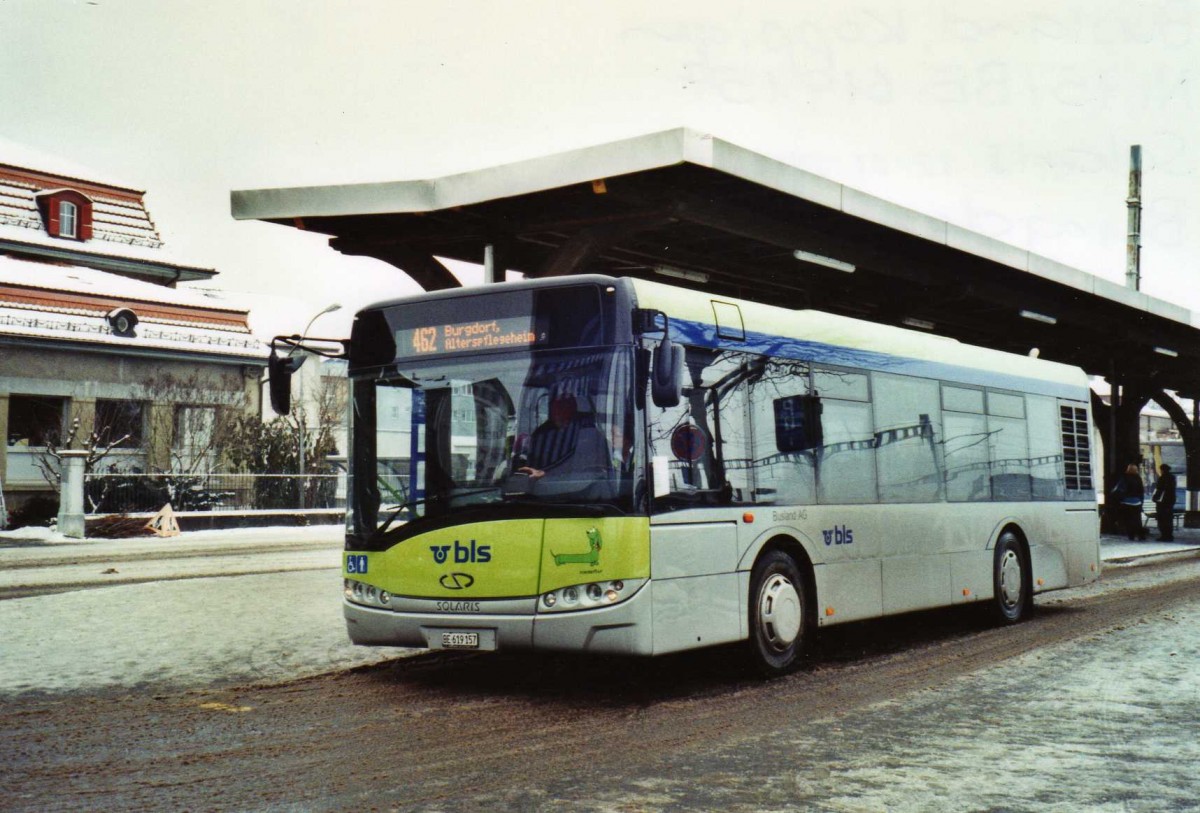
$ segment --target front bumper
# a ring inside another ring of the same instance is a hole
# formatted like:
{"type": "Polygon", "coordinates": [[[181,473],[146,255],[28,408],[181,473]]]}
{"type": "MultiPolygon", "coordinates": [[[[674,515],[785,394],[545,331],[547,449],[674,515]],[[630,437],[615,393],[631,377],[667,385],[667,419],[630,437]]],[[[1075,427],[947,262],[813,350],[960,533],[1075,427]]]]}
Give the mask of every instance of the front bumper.
{"type": "Polygon", "coordinates": [[[652,654],[651,597],[653,582],[647,582],[634,595],[618,604],[600,608],[566,612],[505,615],[487,614],[425,613],[401,612],[359,605],[343,599],[343,607],[349,635],[354,644],[366,645],[441,648],[442,632],[480,632],[480,649],[527,649],[646,655],[652,654]]]}

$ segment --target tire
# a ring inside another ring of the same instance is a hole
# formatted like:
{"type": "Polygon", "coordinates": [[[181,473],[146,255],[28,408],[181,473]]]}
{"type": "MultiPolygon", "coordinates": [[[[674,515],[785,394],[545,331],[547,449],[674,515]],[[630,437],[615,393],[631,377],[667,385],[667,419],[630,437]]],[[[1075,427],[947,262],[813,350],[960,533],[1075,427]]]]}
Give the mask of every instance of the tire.
{"type": "Polygon", "coordinates": [[[785,674],[793,670],[800,664],[810,637],[811,621],[804,581],[793,559],[782,551],[774,550],[763,555],[756,564],[751,577],[749,603],[750,653],[755,664],[766,677],[785,674]]]}
{"type": "Polygon", "coordinates": [[[1004,531],[996,543],[993,572],[994,592],[990,610],[994,620],[1005,625],[1018,623],[1028,616],[1032,603],[1030,567],[1023,548],[1017,535],[1011,531],[1004,531]]]}

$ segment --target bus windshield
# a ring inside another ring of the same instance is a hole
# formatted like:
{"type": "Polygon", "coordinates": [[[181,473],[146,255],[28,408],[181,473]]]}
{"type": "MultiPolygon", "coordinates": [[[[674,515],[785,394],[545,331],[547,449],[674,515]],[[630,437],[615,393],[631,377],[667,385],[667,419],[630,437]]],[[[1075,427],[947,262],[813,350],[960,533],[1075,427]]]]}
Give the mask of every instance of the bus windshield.
{"type": "Polygon", "coordinates": [[[354,382],[352,418],[355,451],[351,464],[351,532],[361,540],[393,539],[407,522],[422,528],[422,520],[473,521],[529,514],[531,504],[543,513],[550,507],[630,513],[639,456],[633,399],[633,356],[631,348],[595,348],[518,352],[476,357],[451,357],[398,367],[354,382]]]}

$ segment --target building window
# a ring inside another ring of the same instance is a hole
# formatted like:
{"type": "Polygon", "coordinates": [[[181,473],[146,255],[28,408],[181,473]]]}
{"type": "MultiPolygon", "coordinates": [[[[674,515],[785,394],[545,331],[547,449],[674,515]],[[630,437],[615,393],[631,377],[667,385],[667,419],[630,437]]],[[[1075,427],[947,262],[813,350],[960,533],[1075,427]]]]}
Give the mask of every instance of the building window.
{"type": "Polygon", "coordinates": [[[100,443],[113,444],[115,448],[137,449],[142,447],[144,435],[144,403],[136,401],[97,399],[96,406],[94,430],[100,443]]]}
{"type": "Polygon", "coordinates": [[[67,238],[77,238],[77,220],[78,208],[73,202],[63,200],[59,202],[59,236],[67,238]]]}
{"type": "Polygon", "coordinates": [[[177,406],[175,413],[174,440],[174,452],[178,466],[183,471],[189,472],[210,471],[215,467],[218,435],[216,430],[218,414],[217,408],[209,406],[177,406]]]}
{"type": "Polygon", "coordinates": [[[7,441],[8,447],[44,447],[50,444],[56,444],[61,440],[66,399],[51,397],[13,394],[9,398],[7,441]]]}

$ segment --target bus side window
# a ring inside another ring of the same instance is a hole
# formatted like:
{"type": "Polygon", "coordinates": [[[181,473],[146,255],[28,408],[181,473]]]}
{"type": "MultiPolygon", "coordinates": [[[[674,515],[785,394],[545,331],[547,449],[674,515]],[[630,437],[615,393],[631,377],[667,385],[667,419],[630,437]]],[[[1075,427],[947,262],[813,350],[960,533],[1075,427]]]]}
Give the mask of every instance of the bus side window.
{"type": "Polygon", "coordinates": [[[910,376],[875,372],[872,376],[872,387],[878,484],[880,501],[887,503],[915,503],[940,501],[942,496],[942,455],[943,442],[939,383],[935,380],[910,376]]]}
{"type": "Polygon", "coordinates": [[[1059,406],[1055,397],[1029,394],[1025,396],[1028,421],[1030,469],[1033,500],[1064,500],[1064,465],[1059,406]]]}
{"type": "Polygon", "coordinates": [[[750,381],[749,402],[752,424],[753,474],[755,486],[752,492],[753,502],[761,504],[814,504],[816,497],[816,457],[824,438],[821,423],[821,400],[811,388],[810,368],[807,362],[793,359],[768,359],[762,369],[762,374],[750,381]]]}
{"type": "Polygon", "coordinates": [[[823,444],[817,455],[818,502],[827,504],[876,502],[878,497],[875,468],[875,439],[872,427],[872,411],[870,402],[828,398],[824,398],[822,412],[823,444]]]}

